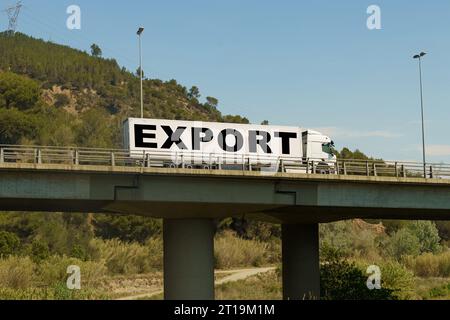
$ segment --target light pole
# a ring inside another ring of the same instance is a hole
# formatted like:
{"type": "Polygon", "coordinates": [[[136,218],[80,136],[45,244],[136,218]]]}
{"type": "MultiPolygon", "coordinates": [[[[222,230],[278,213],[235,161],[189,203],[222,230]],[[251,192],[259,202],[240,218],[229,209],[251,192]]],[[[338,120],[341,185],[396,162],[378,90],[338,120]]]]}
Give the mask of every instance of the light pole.
{"type": "Polygon", "coordinates": [[[143,107],[143,79],[142,60],[142,51],[141,40],[141,36],[144,30],[144,28],[143,27],[139,27],[137,33],[139,40],[139,67],[140,75],[139,73],[140,79],[140,100],[141,114],[141,118],[145,117],[144,116],[143,107]]]}
{"type": "Polygon", "coordinates": [[[413,56],[414,59],[418,59],[419,63],[419,68],[420,86],[420,90],[421,110],[422,130],[422,136],[423,156],[424,178],[426,178],[426,160],[425,139],[425,132],[424,117],[423,96],[422,74],[421,59],[427,54],[424,52],[420,52],[422,53],[413,56]]]}

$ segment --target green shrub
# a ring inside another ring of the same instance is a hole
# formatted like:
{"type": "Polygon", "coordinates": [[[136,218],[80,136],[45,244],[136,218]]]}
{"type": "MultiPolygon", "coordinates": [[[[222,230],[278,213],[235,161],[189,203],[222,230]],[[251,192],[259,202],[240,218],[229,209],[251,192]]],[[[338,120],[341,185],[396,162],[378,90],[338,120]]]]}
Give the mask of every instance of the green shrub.
{"type": "Polygon", "coordinates": [[[217,226],[217,230],[220,232],[227,230],[231,230],[235,232],[240,237],[244,239],[253,240],[257,240],[265,242],[271,242],[272,240],[281,238],[281,226],[278,224],[269,223],[265,222],[250,220],[243,218],[237,218],[233,217],[220,220],[217,226]]]}
{"type": "Polygon", "coordinates": [[[0,107],[26,109],[33,107],[38,101],[40,97],[40,88],[37,82],[27,77],[10,72],[0,72],[0,107]]]}
{"type": "Polygon", "coordinates": [[[391,300],[396,298],[393,289],[384,288],[382,281],[382,288],[378,290],[368,290],[367,285],[368,275],[359,268],[356,264],[345,259],[337,250],[327,247],[322,250],[322,260],[320,268],[320,281],[321,299],[328,300],[391,300]]]}
{"type": "Polygon", "coordinates": [[[70,102],[70,98],[65,94],[56,94],[54,95],[55,101],[54,103],[55,107],[62,107],[67,106],[70,102]]]}
{"type": "Polygon", "coordinates": [[[439,298],[444,298],[448,299],[450,295],[450,283],[434,288],[430,289],[430,290],[428,293],[428,297],[425,298],[428,298],[434,299],[439,298]]]}
{"type": "Polygon", "coordinates": [[[50,255],[49,249],[47,243],[44,242],[36,239],[32,242],[31,247],[31,258],[32,258],[34,262],[39,262],[48,258],[50,255]]]}
{"type": "Polygon", "coordinates": [[[405,267],[399,263],[395,261],[386,261],[381,263],[380,263],[382,287],[392,291],[392,295],[395,299],[404,300],[408,299],[415,298],[414,289],[414,274],[408,271],[405,267]]]}
{"type": "Polygon", "coordinates": [[[435,223],[437,228],[439,232],[439,235],[442,240],[446,242],[450,242],[450,221],[436,221],[435,223]]]}
{"type": "Polygon", "coordinates": [[[19,289],[15,289],[4,287],[0,287],[0,300],[48,300],[52,298],[49,290],[45,288],[33,288],[19,289]]]}
{"type": "Polygon", "coordinates": [[[411,255],[418,255],[420,252],[420,245],[419,240],[414,234],[413,235],[409,229],[403,228],[394,233],[389,240],[386,246],[386,252],[391,256],[399,260],[402,256],[411,255]]]}
{"type": "Polygon", "coordinates": [[[20,144],[24,139],[28,140],[32,140],[36,138],[39,134],[40,128],[37,118],[29,115],[19,110],[14,108],[10,109],[4,109],[0,107],[0,144],[20,144]]]}
{"type": "Polygon", "coordinates": [[[428,252],[435,253],[439,252],[441,250],[439,233],[434,222],[428,221],[415,221],[408,224],[394,233],[388,241],[386,245],[387,253],[399,261],[403,256],[416,256],[420,254],[428,252]]]}
{"type": "Polygon", "coordinates": [[[439,252],[441,250],[440,245],[440,241],[439,232],[437,228],[435,223],[431,221],[415,221],[410,224],[406,227],[418,238],[420,245],[420,253],[424,253],[428,252],[435,253],[439,252]]]}
{"type": "Polygon", "coordinates": [[[4,231],[0,231],[0,258],[10,256],[8,255],[16,254],[19,249],[20,245],[20,240],[17,236],[16,234],[9,232],[4,231]]]}
{"type": "Polygon", "coordinates": [[[372,259],[379,259],[380,253],[380,243],[385,240],[385,235],[381,233],[378,233],[371,229],[358,228],[351,219],[347,221],[341,221],[332,223],[322,224],[320,225],[319,230],[321,247],[328,246],[337,249],[341,255],[348,257],[366,257],[372,259]]]}
{"type": "Polygon", "coordinates": [[[85,249],[80,245],[74,245],[72,249],[71,256],[72,257],[85,261],[88,259],[88,256],[85,249]]]}
{"type": "Polygon", "coordinates": [[[126,242],[138,242],[144,244],[149,238],[153,238],[162,235],[162,224],[161,220],[149,217],[130,215],[104,214],[96,214],[94,222],[95,226],[95,236],[105,239],[112,239],[117,238],[126,242]]]}

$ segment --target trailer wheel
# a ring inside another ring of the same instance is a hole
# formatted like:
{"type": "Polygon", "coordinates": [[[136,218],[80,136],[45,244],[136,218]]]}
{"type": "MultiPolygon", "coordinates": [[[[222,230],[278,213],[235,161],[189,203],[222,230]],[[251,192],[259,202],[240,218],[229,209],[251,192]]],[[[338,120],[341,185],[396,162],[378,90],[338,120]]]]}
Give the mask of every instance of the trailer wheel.
{"type": "Polygon", "coordinates": [[[324,162],[320,163],[319,163],[316,168],[316,174],[329,174],[331,173],[331,169],[327,163],[322,163],[324,162]]]}
{"type": "Polygon", "coordinates": [[[191,164],[187,164],[183,167],[186,169],[193,169],[193,166],[191,164]]]}
{"type": "Polygon", "coordinates": [[[212,168],[208,165],[203,165],[203,169],[205,170],[209,170],[212,168]]]}
{"type": "Polygon", "coordinates": [[[170,163],[168,167],[173,169],[178,167],[178,165],[174,163],[170,163]]]}

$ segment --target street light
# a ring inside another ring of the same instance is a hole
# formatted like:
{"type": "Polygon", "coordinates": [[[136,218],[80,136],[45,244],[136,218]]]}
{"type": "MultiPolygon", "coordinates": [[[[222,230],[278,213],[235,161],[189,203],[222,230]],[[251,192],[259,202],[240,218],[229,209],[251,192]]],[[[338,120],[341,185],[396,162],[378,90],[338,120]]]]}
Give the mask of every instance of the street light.
{"type": "Polygon", "coordinates": [[[140,93],[141,113],[141,118],[145,117],[144,116],[143,109],[143,79],[142,60],[142,56],[141,37],[142,32],[143,34],[144,29],[143,27],[139,27],[137,34],[139,38],[139,60],[140,82],[140,93]]]}
{"type": "Polygon", "coordinates": [[[421,108],[422,128],[422,136],[423,156],[424,176],[425,179],[426,177],[426,160],[425,139],[425,134],[424,117],[423,96],[422,74],[422,69],[421,64],[422,58],[427,54],[424,52],[420,52],[422,53],[413,56],[414,59],[418,59],[419,63],[419,67],[420,87],[420,92],[421,108]]]}

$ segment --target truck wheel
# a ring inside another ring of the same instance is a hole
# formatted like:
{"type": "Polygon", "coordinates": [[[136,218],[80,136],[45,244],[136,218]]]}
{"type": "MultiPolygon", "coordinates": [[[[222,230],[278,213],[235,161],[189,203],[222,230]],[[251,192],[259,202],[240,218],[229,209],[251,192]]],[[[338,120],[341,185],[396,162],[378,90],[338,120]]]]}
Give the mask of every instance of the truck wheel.
{"type": "Polygon", "coordinates": [[[331,172],[329,165],[326,163],[319,163],[317,167],[316,168],[316,174],[330,174],[330,170],[331,172]]]}
{"type": "Polygon", "coordinates": [[[179,166],[174,163],[171,163],[171,165],[170,163],[168,167],[171,168],[176,168],[179,166]]]}

